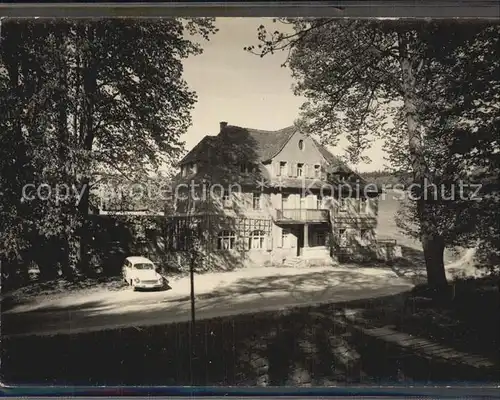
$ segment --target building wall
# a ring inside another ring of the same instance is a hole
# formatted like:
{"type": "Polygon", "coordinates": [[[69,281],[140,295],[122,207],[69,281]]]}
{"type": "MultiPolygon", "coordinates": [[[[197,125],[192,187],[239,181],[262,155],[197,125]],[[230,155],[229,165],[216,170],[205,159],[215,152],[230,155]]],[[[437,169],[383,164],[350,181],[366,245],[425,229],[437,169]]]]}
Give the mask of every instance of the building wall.
{"type": "MultiPolygon", "coordinates": [[[[359,206],[359,199],[353,198],[344,199],[345,206],[343,211],[340,210],[340,203],[338,199],[332,197],[324,198],[321,206],[329,210],[330,214],[330,223],[329,242],[324,244],[328,247],[333,246],[350,247],[354,249],[373,245],[375,241],[375,231],[377,223],[378,203],[378,198],[368,199],[361,213],[359,206]]],[[[276,209],[281,209],[282,193],[270,193],[260,192],[261,202],[261,209],[255,210],[253,206],[253,192],[248,192],[231,193],[231,201],[225,205],[223,200],[215,198],[210,202],[200,202],[192,207],[195,213],[206,212],[217,215],[230,217],[272,221],[276,215],[276,209]]],[[[247,253],[246,257],[264,259],[271,261],[276,250],[281,254],[285,254],[289,257],[295,257],[297,253],[298,237],[295,230],[291,229],[283,243],[283,232],[285,228],[272,223],[266,245],[266,251],[274,254],[260,254],[263,252],[250,250],[256,254],[251,257],[247,253]]],[[[308,196],[305,204],[300,204],[300,194],[291,194],[286,208],[317,208],[316,194],[308,196]]],[[[309,224],[309,247],[317,247],[316,233],[317,225],[309,224]]],[[[218,234],[214,231],[210,235],[214,237],[218,234]]]]}
{"type": "MultiPolygon", "coordinates": [[[[321,165],[325,165],[325,160],[310,137],[298,132],[296,132],[290,139],[283,148],[273,159],[271,163],[266,166],[271,176],[275,178],[278,176],[279,166],[279,162],[287,162],[288,165],[300,163],[307,165],[308,168],[306,176],[310,177],[314,177],[313,170],[313,165],[317,164],[321,165]],[[303,149],[299,149],[299,141],[303,141],[303,149]]],[[[286,173],[286,176],[295,176],[295,174],[291,174],[286,173]]]]}
{"type": "MultiPolygon", "coordinates": [[[[301,190],[295,189],[289,194],[285,209],[315,209],[319,208],[328,209],[330,213],[330,228],[328,240],[322,248],[315,239],[317,226],[311,224],[309,234],[310,248],[305,251],[322,255],[328,252],[330,247],[339,247],[341,231],[347,239],[345,243],[353,249],[371,245],[375,240],[375,231],[377,223],[378,198],[368,199],[366,206],[360,213],[358,198],[345,198],[345,209],[341,211],[339,200],[333,197],[325,197],[319,206],[317,200],[319,194],[309,194],[303,199],[301,190]]],[[[242,218],[272,221],[276,216],[276,211],[282,208],[283,193],[277,192],[255,190],[261,197],[260,209],[253,209],[253,190],[245,189],[240,193],[235,186],[231,191],[229,201],[212,196],[208,192],[201,196],[201,200],[189,202],[190,213],[204,213],[235,218],[242,218]]],[[[282,238],[284,227],[272,223],[264,249],[246,249],[240,244],[234,249],[207,252],[207,263],[262,265],[266,263],[274,263],[285,258],[295,257],[297,253],[298,237],[294,230],[290,231],[284,244],[282,238]]],[[[296,168],[297,162],[310,166],[303,171],[306,177],[314,177],[314,165],[322,165],[321,179],[325,178],[323,166],[327,163],[310,137],[297,132],[276,156],[264,166],[271,177],[276,178],[280,162],[284,161],[296,168]],[[303,150],[299,148],[299,140],[303,140],[303,150]]],[[[208,234],[213,239],[217,237],[217,231],[208,234]]],[[[284,177],[290,177],[288,166],[284,177]]]]}

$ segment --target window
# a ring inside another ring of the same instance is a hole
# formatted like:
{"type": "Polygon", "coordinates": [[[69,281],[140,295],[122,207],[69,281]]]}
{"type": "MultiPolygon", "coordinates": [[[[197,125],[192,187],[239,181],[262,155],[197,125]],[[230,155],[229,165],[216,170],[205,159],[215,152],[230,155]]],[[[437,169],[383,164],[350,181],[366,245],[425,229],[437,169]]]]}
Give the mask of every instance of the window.
{"type": "Polygon", "coordinates": [[[339,229],[338,233],[339,237],[339,246],[342,247],[346,247],[347,245],[347,238],[346,229],[339,229]]]}
{"type": "Polygon", "coordinates": [[[315,165],[314,166],[314,177],[316,178],[320,178],[321,174],[321,166],[317,164],[315,165]]]}
{"type": "Polygon", "coordinates": [[[154,270],[154,265],[151,263],[137,263],[139,264],[134,264],[134,268],[140,270],[154,270]]]}
{"type": "Polygon", "coordinates": [[[175,208],[177,212],[184,213],[188,212],[188,199],[184,198],[178,198],[176,201],[175,208]]]}
{"type": "Polygon", "coordinates": [[[347,211],[347,202],[345,198],[340,197],[339,200],[339,212],[343,212],[347,211]]]}
{"type": "Polygon", "coordinates": [[[360,235],[361,241],[365,243],[369,242],[370,238],[370,231],[367,229],[361,229],[360,231],[360,235]]]}
{"type": "Polygon", "coordinates": [[[285,247],[289,247],[289,243],[290,231],[287,229],[282,229],[282,235],[281,239],[282,243],[282,247],[287,248],[285,247]]]}
{"type": "Polygon", "coordinates": [[[240,164],[240,170],[242,174],[252,173],[256,172],[257,168],[257,167],[255,164],[251,163],[242,163],[244,164],[240,164]]]}
{"type": "Polygon", "coordinates": [[[192,162],[186,164],[181,167],[181,174],[183,177],[194,173],[196,172],[196,164],[192,162]]]}
{"type": "Polygon", "coordinates": [[[368,202],[366,198],[360,198],[359,201],[359,212],[362,213],[366,213],[367,207],[368,202]]]}
{"type": "Polygon", "coordinates": [[[220,250],[226,250],[233,249],[235,246],[236,237],[234,231],[233,231],[223,230],[225,231],[221,231],[218,235],[217,242],[217,249],[220,250]]]}
{"type": "Polygon", "coordinates": [[[230,208],[231,206],[231,199],[230,192],[223,189],[222,196],[222,203],[224,208],[230,208]]]}
{"type": "Polygon", "coordinates": [[[254,230],[256,231],[252,231],[250,236],[248,240],[248,248],[251,249],[262,249],[264,248],[265,240],[265,232],[261,230],[254,230]]]}
{"type": "Polygon", "coordinates": [[[282,196],[282,209],[286,209],[288,206],[289,194],[287,194],[283,193],[282,196]]]}
{"type": "Polygon", "coordinates": [[[253,195],[253,209],[256,210],[260,210],[261,208],[261,193],[254,192],[253,195]]]}
{"type": "Polygon", "coordinates": [[[307,197],[305,193],[300,193],[300,208],[305,210],[306,206],[307,197]]]}
{"type": "Polygon", "coordinates": [[[323,203],[323,199],[322,199],[321,195],[317,195],[316,200],[317,198],[317,209],[322,209],[323,204],[321,203],[323,203]]]}
{"type": "Polygon", "coordinates": [[[282,161],[283,162],[280,162],[279,174],[282,176],[285,176],[287,172],[286,167],[287,169],[287,163],[282,161]]]}
{"type": "Polygon", "coordinates": [[[298,145],[299,149],[302,150],[303,150],[304,146],[304,142],[303,140],[299,140],[298,145]]]}
{"type": "Polygon", "coordinates": [[[302,163],[298,163],[297,166],[297,175],[298,177],[302,177],[304,173],[304,164],[302,163]]]}

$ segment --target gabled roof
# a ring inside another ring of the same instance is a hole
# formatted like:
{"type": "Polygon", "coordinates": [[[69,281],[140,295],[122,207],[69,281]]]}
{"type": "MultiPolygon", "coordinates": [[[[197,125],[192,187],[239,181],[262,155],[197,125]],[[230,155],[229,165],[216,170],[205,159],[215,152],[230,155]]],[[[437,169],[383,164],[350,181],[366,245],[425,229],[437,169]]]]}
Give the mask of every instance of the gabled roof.
{"type": "Polygon", "coordinates": [[[188,163],[196,160],[201,157],[205,157],[205,154],[209,148],[217,146],[218,136],[205,136],[195,147],[184,156],[178,164],[180,165],[188,163]]]}
{"type": "Polygon", "coordinates": [[[255,153],[255,157],[261,162],[265,162],[271,160],[275,155],[279,153],[297,130],[296,126],[292,126],[276,131],[267,131],[228,125],[216,136],[206,136],[179,162],[179,166],[193,161],[208,158],[210,150],[218,151],[232,144],[242,147],[246,153],[250,152],[255,153]]]}
{"type": "Polygon", "coordinates": [[[293,135],[298,129],[294,126],[292,126],[275,131],[268,131],[245,128],[240,128],[232,126],[228,126],[227,128],[235,133],[242,129],[246,130],[251,137],[255,140],[258,146],[257,146],[256,150],[262,162],[269,161],[281,151],[293,135]]]}
{"type": "Polygon", "coordinates": [[[244,186],[258,187],[259,182],[270,181],[271,178],[267,170],[264,166],[259,167],[254,173],[244,174],[237,173],[233,174],[231,170],[225,165],[214,165],[208,170],[202,170],[198,171],[194,174],[183,177],[179,172],[173,179],[173,187],[182,184],[189,184],[191,182],[204,182],[208,183],[212,182],[227,186],[236,184],[244,186]]]}
{"type": "MultiPolygon", "coordinates": [[[[227,161],[228,155],[235,160],[253,162],[268,162],[279,153],[298,130],[297,126],[291,126],[275,131],[270,131],[227,125],[222,128],[220,133],[215,136],[206,136],[180,161],[179,165],[197,161],[212,161],[212,165],[219,166],[222,172],[227,161]]],[[[335,180],[335,176],[339,172],[350,176],[362,184],[366,184],[365,180],[348,167],[339,157],[335,156],[316,140],[311,138],[320,153],[328,163],[327,172],[332,175],[329,180],[335,180]]],[[[199,171],[194,178],[190,175],[189,179],[208,179],[215,171],[199,171]]],[[[232,177],[244,184],[253,183],[254,179],[232,177]]],[[[182,182],[183,178],[178,174],[175,181],[182,182]]],[[[269,178],[266,171],[261,171],[264,178],[269,178]]]]}
{"type": "Polygon", "coordinates": [[[352,171],[340,158],[335,156],[317,141],[316,139],[312,138],[312,140],[316,146],[318,150],[325,159],[330,166],[331,167],[340,171],[347,172],[352,172],[352,171]]]}

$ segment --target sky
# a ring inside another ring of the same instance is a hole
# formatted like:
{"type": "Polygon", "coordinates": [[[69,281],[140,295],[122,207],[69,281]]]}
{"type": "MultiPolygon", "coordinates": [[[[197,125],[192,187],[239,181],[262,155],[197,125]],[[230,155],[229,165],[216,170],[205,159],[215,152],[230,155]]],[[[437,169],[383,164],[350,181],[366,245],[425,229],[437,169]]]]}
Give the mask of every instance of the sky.
{"type": "MultiPolygon", "coordinates": [[[[219,30],[208,42],[203,42],[203,54],[184,60],[184,77],[189,87],[197,93],[198,100],[192,113],[192,125],[183,139],[189,151],[205,136],[219,133],[219,121],[225,121],[232,125],[265,130],[277,130],[291,125],[299,116],[299,108],[305,99],[294,96],[292,89],[293,81],[290,70],[281,66],[287,54],[283,52],[261,58],[244,51],[243,47],[257,43],[257,29],[260,24],[273,27],[272,19],[256,18],[217,18],[216,25],[219,30]]],[[[364,154],[373,161],[368,164],[351,165],[361,172],[383,169],[385,163],[381,143],[375,143],[373,147],[364,154]]],[[[338,145],[330,149],[334,154],[343,155],[346,141],[341,138],[338,145]]]]}

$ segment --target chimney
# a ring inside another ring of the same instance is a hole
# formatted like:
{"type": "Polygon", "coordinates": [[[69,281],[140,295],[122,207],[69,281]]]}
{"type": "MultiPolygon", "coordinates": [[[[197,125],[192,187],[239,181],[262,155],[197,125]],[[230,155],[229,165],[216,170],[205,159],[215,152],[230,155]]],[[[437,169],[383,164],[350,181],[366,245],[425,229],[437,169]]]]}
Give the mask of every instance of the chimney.
{"type": "Polygon", "coordinates": [[[224,130],[224,128],[226,128],[228,124],[227,122],[223,121],[221,121],[220,124],[220,131],[224,130]]]}

